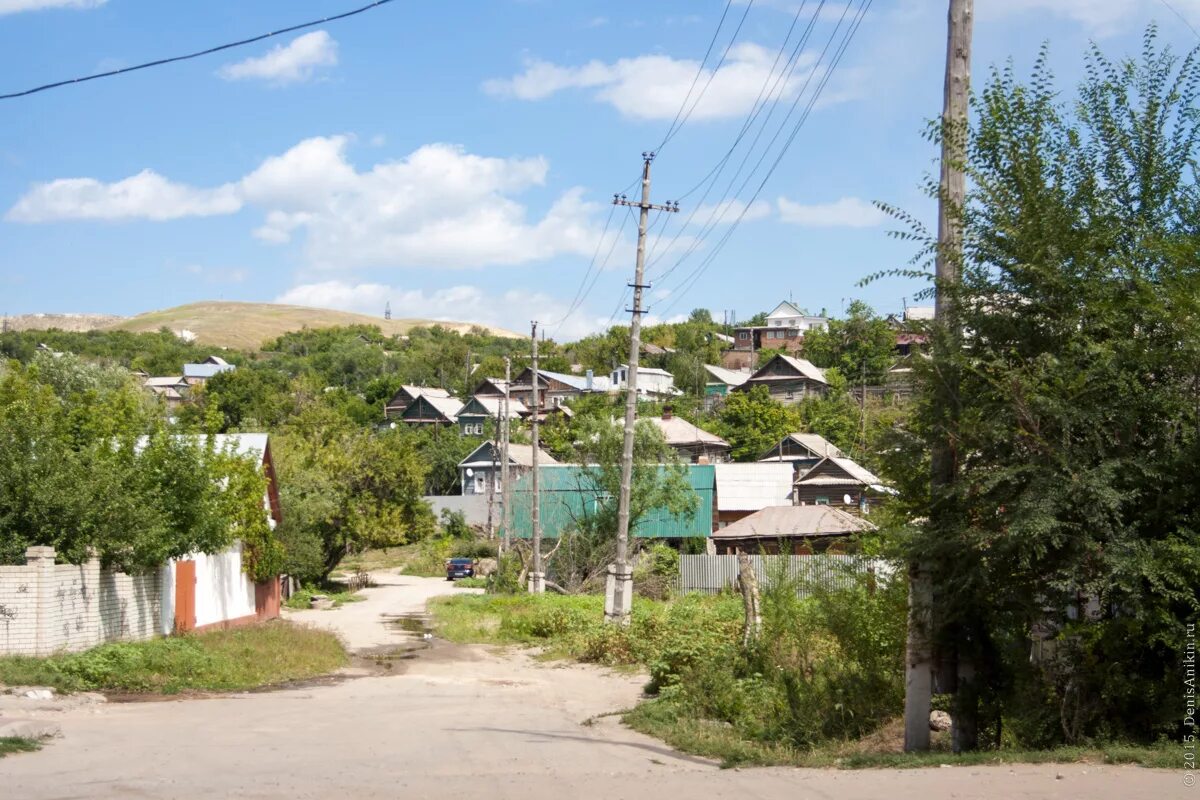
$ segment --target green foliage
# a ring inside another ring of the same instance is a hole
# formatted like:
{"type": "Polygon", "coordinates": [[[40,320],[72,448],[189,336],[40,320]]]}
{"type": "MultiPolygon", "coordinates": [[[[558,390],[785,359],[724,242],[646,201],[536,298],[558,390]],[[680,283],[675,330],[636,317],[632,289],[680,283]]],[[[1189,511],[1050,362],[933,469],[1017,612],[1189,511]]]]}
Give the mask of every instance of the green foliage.
{"type": "Polygon", "coordinates": [[[472,537],[473,533],[466,521],[464,512],[458,511],[452,511],[448,508],[442,510],[439,526],[442,534],[450,538],[467,539],[472,537]]]}
{"type": "Polygon", "coordinates": [[[360,602],[366,599],[358,592],[345,591],[344,585],[331,583],[327,586],[305,587],[294,592],[285,603],[286,607],[298,610],[310,609],[313,596],[321,595],[331,601],[333,608],[337,608],[346,603],[360,602]]]}
{"type": "Polygon", "coordinates": [[[803,429],[800,413],[796,406],[785,406],[773,400],[766,386],[756,386],[748,391],[731,393],[719,410],[714,431],[732,445],[732,456],[735,461],[755,461],[789,434],[803,429]]]}
{"type": "MultiPolygon", "coordinates": [[[[898,434],[891,475],[900,485],[906,516],[930,521],[907,532],[907,553],[929,565],[940,594],[940,640],[972,655],[980,666],[986,707],[1005,715],[1005,729],[1036,745],[1108,736],[1147,741],[1176,733],[1184,625],[1200,616],[1200,497],[1194,475],[1199,462],[1200,288],[1196,147],[1200,137],[1200,64],[1194,51],[1182,63],[1158,47],[1151,27],[1140,59],[1112,63],[1093,47],[1075,103],[1065,105],[1042,57],[1027,84],[1017,81],[1011,68],[994,70],[976,101],[967,164],[971,192],[961,213],[964,241],[961,287],[939,286],[966,335],[961,339],[943,323],[933,329],[935,362],[919,365],[917,405],[910,426],[898,434]],[[953,428],[958,478],[931,498],[925,454],[953,428]],[[1030,664],[1030,630],[1050,631],[1053,653],[1030,664]]],[[[911,235],[932,255],[936,239],[917,227],[911,235]]]]}
{"type": "Polygon", "coordinates": [[[387,547],[423,537],[433,530],[434,520],[428,505],[422,500],[427,468],[403,431],[386,429],[376,432],[357,428],[333,410],[317,402],[311,402],[285,425],[283,434],[276,438],[276,451],[285,524],[315,535],[322,542],[324,577],[347,555],[375,547],[387,547]]]}
{"type": "Polygon", "coordinates": [[[41,749],[42,744],[39,740],[21,737],[0,737],[0,758],[16,753],[29,752],[34,752],[41,749]]]}
{"type": "Polygon", "coordinates": [[[17,656],[0,657],[0,683],[11,685],[46,685],[62,691],[102,690],[127,692],[173,694],[188,691],[234,691],[314,677],[334,671],[347,663],[346,654],[335,634],[278,620],[263,624],[190,636],[108,644],[79,653],[40,658],[17,656]]]}
{"type": "Polygon", "coordinates": [[[877,316],[872,308],[862,301],[854,300],[848,306],[846,319],[830,319],[827,330],[815,329],[804,333],[804,356],[819,368],[837,367],[851,382],[877,385],[883,382],[894,360],[895,334],[885,319],[877,316]]]}
{"type": "Polygon", "coordinates": [[[168,559],[194,552],[217,552],[243,536],[247,546],[247,570],[261,580],[280,564],[281,551],[270,532],[263,509],[264,480],[254,463],[217,450],[209,439],[168,434],[157,411],[124,370],[89,365],[69,355],[57,359],[38,357],[27,368],[13,363],[0,376],[0,522],[0,562],[19,564],[28,545],[50,545],[67,561],[80,564],[94,551],[106,565],[129,571],[155,569],[168,559]]]}
{"type": "MultiPolygon", "coordinates": [[[[210,348],[186,342],[168,330],[151,333],[137,333],[116,330],[110,331],[68,332],[56,330],[10,331],[0,334],[0,358],[17,360],[26,363],[34,359],[39,344],[45,344],[50,350],[72,354],[108,365],[120,366],[154,375],[180,375],[183,363],[198,363],[213,353],[210,348]]],[[[224,353],[225,357],[233,363],[241,363],[239,353],[224,353]]]]}

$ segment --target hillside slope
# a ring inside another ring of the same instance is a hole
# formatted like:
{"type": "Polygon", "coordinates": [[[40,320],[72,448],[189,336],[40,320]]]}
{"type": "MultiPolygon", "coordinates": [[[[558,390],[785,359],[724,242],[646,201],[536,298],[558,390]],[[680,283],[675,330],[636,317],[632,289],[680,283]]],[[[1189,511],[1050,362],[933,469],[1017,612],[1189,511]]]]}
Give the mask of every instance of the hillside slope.
{"type": "MultiPolygon", "coordinates": [[[[353,325],[376,325],[386,334],[404,334],[414,327],[437,325],[464,333],[475,327],[471,323],[438,321],[422,319],[386,319],[343,311],[277,304],[220,301],[194,303],[142,314],[107,325],[103,329],[118,329],[138,332],[155,331],[165,327],[176,332],[187,330],[195,334],[199,343],[237,349],[257,349],[266,341],[291,331],[353,325]]],[[[516,337],[516,333],[488,326],[479,326],[496,335],[516,337]]]]}

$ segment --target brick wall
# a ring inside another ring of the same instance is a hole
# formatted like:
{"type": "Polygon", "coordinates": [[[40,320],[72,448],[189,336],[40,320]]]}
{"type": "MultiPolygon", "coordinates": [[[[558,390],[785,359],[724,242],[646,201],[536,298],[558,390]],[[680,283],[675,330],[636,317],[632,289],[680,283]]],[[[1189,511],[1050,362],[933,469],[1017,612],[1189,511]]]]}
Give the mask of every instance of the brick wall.
{"type": "Polygon", "coordinates": [[[82,565],[55,565],[55,552],[51,547],[32,547],[27,549],[25,566],[0,566],[0,654],[46,655],[58,651],[78,651],[111,641],[152,638],[158,632],[161,609],[161,581],[158,573],[135,576],[100,568],[99,560],[93,559],[82,565]]]}

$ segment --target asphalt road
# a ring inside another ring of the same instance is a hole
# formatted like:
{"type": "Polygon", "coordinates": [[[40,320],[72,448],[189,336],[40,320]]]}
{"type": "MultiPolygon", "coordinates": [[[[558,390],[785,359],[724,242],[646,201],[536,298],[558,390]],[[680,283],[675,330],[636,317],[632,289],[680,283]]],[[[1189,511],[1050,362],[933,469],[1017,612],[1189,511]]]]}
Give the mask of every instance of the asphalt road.
{"type": "Polygon", "coordinates": [[[393,584],[369,590],[369,600],[332,611],[298,613],[292,618],[339,630],[353,648],[368,652],[400,645],[416,648],[384,674],[363,675],[280,691],[175,701],[73,705],[36,712],[55,719],[65,734],[40,752],[0,759],[0,798],[47,800],[54,798],[519,798],[526,800],[593,798],[835,798],[839,800],[957,798],[1129,800],[1200,797],[1183,786],[1181,772],[1077,765],[853,771],[773,769],[722,770],[702,760],[673,752],[660,742],[625,729],[612,716],[584,725],[586,719],[635,704],[642,678],[582,666],[538,663],[524,653],[424,642],[385,622],[392,615],[419,611],[430,596],[453,590],[444,580],[389,577],[393,584]]]}

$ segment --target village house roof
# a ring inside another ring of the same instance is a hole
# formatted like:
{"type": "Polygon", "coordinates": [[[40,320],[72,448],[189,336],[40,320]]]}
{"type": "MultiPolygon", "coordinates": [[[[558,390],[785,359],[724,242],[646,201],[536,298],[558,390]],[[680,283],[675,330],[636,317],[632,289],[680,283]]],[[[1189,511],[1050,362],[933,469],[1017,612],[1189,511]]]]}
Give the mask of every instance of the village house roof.
{"type": "Polygon", "coordinates": [[[675,446],[682,446],[702,444],[730,448],[730,444],[720,437],[706,431],[681,418],[673,416],[665,417],[651,417],[643,418],[656,426],[663,434],[668,445],[675,446]]]}
{"type": "Polygon", "coordinates": [[[581,392],[605,392],[611,388],[611,383],[608,377],[593,375],[590,379],[592,386],[588,387],[589,377],[567,374],[538,369],[539,377],[552,379],[567,385],[581,392]]]}
{"type": "MultiPolygon", "coordinates": [[[[486,395],[482,396],[476,395],[469,400],[458,413],[461,416],[482,415],[491,418],[500,418],[503,402],[503,396],[486,395]]],[[[519,400],[514,397],[510,397],[508,418],[516,419],[528,412],[527,407],[519,400]]]]}
{"type": "Polygon", "coordinates": [[[717,511],[757,511],[767,507],[791,505],[790,497],[792,489],[793,469],[791,463],[723,463],[713,465],[715,470],[717,511]]]}
{"type": "MultiPolygon", "coordinates": [[[[810,433],[791,433],[781,442],[762,455],[759,461],[779,461],[778,452],[783,443],[790,441],[801,446],[809,451],[813,457],[820,459],[828,457],[844,457],[843,451],[818,434],[810,433]]],[[[789,460],[786,454],[782,460],[789,460]]]]}
{"type": "Polygon", "coordinates": [[[169,376],[167,377],[149,377],[144,380],[143,385],[147,388],[153,389],[162,388],[171,388],[187,384],[183,376],[169,376]]]}
{"type": "MultiPolygon", "coordinates": [[[[487,441],[482,444],[458,464],[458,468],[473,467],[491,467],[494,463],[499,464],[500,448],[494,441],[487,441]],[[494,458],[490,448],[495,448],[494,458]]],[[[509,464],[524,467],[532,467],[532,459],[533,449],[531,445],[509,443],[509,464]]],[[[561,465],[561,463],[544,450],[539,448],[539,466],[561,465]]]]}
{"type": "MultiPolygon", "coordinates": [[[[823,370],[814,365],[808,360],[780,354],[777,357],[811,380],[822,383],[827,383],[823,370]]],[[[758,380],[763,380],[763,378],[758,378],[758,380]]]]}
{"type": "Polygon", "coordinates": [[[715,381],[709,382],[718,382],[733,387],[740,386],[748,380],[751,374],[749,371],[740,371],[727,369],[723,367],[705,364],[704,368],[715,381]]]}
{"type": "Polygon", "coordinates": [[[712,533],[713,540],[733,540],[841,536],[874,530],[876,526],[866,520],[837,508],[825,505],[786,506],[767,507],[712,533]]]}
{"type": "Polygon", "coordinates": [[[418,396],[439,413],[448,419],[453,420],[462,408],[463,404],[457,399],[449,396],[432,396],[423,394],[418,396]]]}
{"type": "Polygon", "coordinates": [[[188,364],[183,364],[183,374],[185,378],[209,379],[220,373],[231,371],[235,369],[234,365],[226,363],[222,364],[211,363],[188,364]]]}
{"type": "Polygon", "coordinates": [[[426,387],[405,384],[399,388],[414,398],[420,396],[439,398],[448,398],[451,396],[449,391],[445,389],[436,387],[426,387]]]}
{"type": "Polygon", "coordinates": [[[853,483],[871,487],[885,488],[881,479],[849,458],[843,457],[827,457],[820,462],[808,473],[796,480],[796,485],[815,486],[822,486],[845,485],[849,483],[853,483]],[[828,474],[825,470],[828,463],[837,467],[845,475],[828,474]]]}

